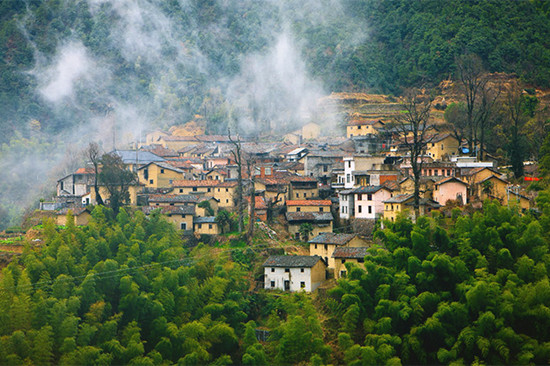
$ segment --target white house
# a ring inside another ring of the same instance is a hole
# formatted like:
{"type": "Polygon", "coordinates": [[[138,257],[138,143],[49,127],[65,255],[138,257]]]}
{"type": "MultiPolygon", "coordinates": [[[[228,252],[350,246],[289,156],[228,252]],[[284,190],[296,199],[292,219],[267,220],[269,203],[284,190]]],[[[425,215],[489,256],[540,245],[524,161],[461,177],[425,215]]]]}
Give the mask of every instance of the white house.
{"type": "Polygon", "coordinates": [[[353,197],[354,199],[353,190],[343,190],[338,193],[339,199],[339,217],[342,219],[349,219],[354,217],[354,204],[353,197]]]}
{"type": "Polygon", "coordinates": [[[294,292],[303,290],[307,292],[315,291],[326,279],[326,265],[320,256],[286,256],[271,256],[263,263],[264,271],[264,289],[276,289],[294,292]]]}
{"type": "Polygon", "coordinates": [[[367,186],[357,188],[352,191],[354,196],[353,200],[355,217],[359,219],[376,219],[384,214],[384,202],[392,197],[392,193],[390,189],[384,186],[367,186]]]}

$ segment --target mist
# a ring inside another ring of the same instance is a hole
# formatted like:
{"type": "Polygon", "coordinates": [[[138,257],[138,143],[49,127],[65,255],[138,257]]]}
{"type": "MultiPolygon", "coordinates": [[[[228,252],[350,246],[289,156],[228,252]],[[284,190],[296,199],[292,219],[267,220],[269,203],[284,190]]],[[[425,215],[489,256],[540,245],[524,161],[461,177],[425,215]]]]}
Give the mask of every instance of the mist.
{"type": "Polygon", "coordinates": [[[55,188],[55,181],[84,163],[76,150],[83,149],[92,141],[99,142],[105,151],[130,145],[144,137],[146,132],[188,122],[197,114],[205,113],[210,133],[226,133],[228,126],[244,135],[255,135],[275,131],[280,135],[311,121],[324,123],[324,131],[329,131],[340,122],[323,116],[318,109],[318,100],[329,93],[306,57],[313,40],[304,35],[324,35],[335,22],[346,32],[331,35],[330,47],[335,53],[344,48],[349,49],[364,41],[366,25],[346,20],[342,3],[336,0],[294,2],[290,1],[213,1],[205,2],[182,0],[168,4],[163,0],[88,0],[77,3],[61,2],[64,10],[83,13],[83,21],[76,20],[63,32],[56,33],[52,52],[40,48],[29,21],[19,23],[34,51],[34,66],[25,72],[32,78],[38,102],[49,112],[29,119],[24,129],[29,136],[20,136],[22,143],[18,148],[4,147],[0,151],[0,167],[9,171],[17,167],[17,174],[9,175],[3,186],[0,203],[14,212],[37,202],[38,198],[48,199],[55,188]],[[33,144],[49,147],[45,149],[32,148],[33,144]],[[41,179],[28,181],[38,173],[41,179]]]}

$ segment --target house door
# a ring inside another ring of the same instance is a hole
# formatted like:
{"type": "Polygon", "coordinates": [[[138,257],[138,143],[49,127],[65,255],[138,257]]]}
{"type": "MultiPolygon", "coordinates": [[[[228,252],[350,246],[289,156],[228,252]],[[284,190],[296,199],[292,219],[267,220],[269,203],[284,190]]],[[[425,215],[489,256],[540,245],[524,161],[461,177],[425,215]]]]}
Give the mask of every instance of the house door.
{"type": "Polygon", "coordinates": [[[284,283],[284,289],[285,291],[289,291],[290,289],[290,282],[289,280],[285,280],[284,283]]]}

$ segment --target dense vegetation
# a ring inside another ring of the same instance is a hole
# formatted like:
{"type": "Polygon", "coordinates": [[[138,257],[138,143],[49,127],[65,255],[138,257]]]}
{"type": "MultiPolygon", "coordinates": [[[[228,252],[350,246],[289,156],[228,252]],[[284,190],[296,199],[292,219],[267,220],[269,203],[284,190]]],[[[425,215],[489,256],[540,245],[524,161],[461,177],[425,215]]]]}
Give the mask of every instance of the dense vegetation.
{"type": "MultiPolygon", "coordinates": [[[[160,45],[163,62],[177,56],[175,45],[187,47],[192,64],[179,64],[174,68],[158,70],[158,64],[147,60],[124,57],[123,41],[114,26],[118,16],[109,1],[92,11],[87,1],[32,0],[28,1],[3,1],[0,6],[0,101],[4,109],[0,121],[0,142],[7,142],[16,130],[27,131],[31,120],[38,119],[48,131],[56,132],[78,123],[91,113],[107,113],[114,97],[133,104],[144,98],[154,98],[160,125],[189,121],[195,113],[207,114],[213,131],[224,131],[228,112],[223,93],[223,79],[239,74],[243,56],[264,51],[288,24],[300,44],[309,72],[314,78],[322,80],[326,91],[363,90],[398,93],[401,87],[437,82],[448,77],[454,72],[456,57],[465,53],[478,54],[489,71],[516,73],[529,83],[543,87],[550,87],[550,51],[548,42],[550,7],[548,1],[450,1],[342,0],[338,7],[330,2],[263,2],[247,1],[232,5],[214,1],[172,1],[152,2],[151,18],[163,16],[171,22],[175,40],[160,45]],[[29,72],[41,62],[50,61],[68,39],[81,41],[91,54],[112,69],[113,80],[102,90],[83,90],[79,96],[84,105],[64,104],[65,110],[60,112],[36,93],[38,75],[29,72]],[[154,94],[160,87],[167,88],[160,97],[154,94]],[[204,68],[197,67],[196,63],[204,63],[204,68]]],[[[150,26],[153,37],[157,36],[156,25],[152,19],[150,26]]]]}
{"type": "Polygon", "coordinates": [[[420,218],[416,225],[402,218],[376,234],[386,247],[374,250],[365,258],[366,270],[355,269],[331,291],[327,305],[339,328],[338,343],[344,353],[344,360],[351,364],[382,364],[399,362],[410,364],[523,364],[527,363],[546,364],[550,358],[549,310],[550,302],[550,283],[548,278],[550,261],[548,240],[550,232],[549,220],[548,191],[539,196],[543,212],[539,220],[530,215],[520,215],[495,203],[486,202],[483,211],[466,216],[457,209],[450,220],[438,215],[420,218]]]}
{"type": "Polygon", "coordinates": [[[448,218],[438,213],[419,219],[416,225],[403,217],[375,234],[382,246],[373,248],[365,259],[366,271],[348,263],[349,275],[330,290],[316,295],[288,294],[272,296],[270,292],[254,291],[253,280],[265,255],[265,241],[260,237],[252,247],[243,247],[236,240],[221,244],[189,246],[159,214],[147,218],[139,212],[129,215],[123,208],[115,218],[109,209],[96,206],[90,226],[57,228],[49,221],[43,226],[43,242],[40,248],[27,247],[23,255],[3,270],[0,297],[0,364],[207,364],[295,364],[300,362],[350,364],[439,364],[479,362],[493,364],[547,363],[550,358],[550,285],[548,277],[550,265],[550,192],[542,191],[538,202],[542,213],[539,218],[503,207],[494,202],[486,202],[482,211],[469,214],[456,208],[448,218]],[[267,341],[257,342],[256,329],[269,330],[267,341]]]}

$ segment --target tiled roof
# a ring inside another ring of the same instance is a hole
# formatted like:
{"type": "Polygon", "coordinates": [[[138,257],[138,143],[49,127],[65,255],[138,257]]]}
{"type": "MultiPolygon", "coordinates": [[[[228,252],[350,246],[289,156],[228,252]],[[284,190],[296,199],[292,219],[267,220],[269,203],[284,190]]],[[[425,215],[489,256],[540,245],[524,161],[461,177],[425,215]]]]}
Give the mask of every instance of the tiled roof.
{"type": "Polygon", "coordinates": [[[213,187],[226,188],[233,187],[237,186],[237,182],[229,182],[227,181],[221,182],[218,180],[174,180],[172,186],[175,187],[213,187]]]}
{"type": "Polygon", "coordinates": [[[348,125],[352,126],[363,125],[373,125],[379,122],[383,124],[385,124],[380,120],[365,120],[355,119],[348,122],[348,125]]]}
{"type": "Polygon", "coordinates": [[[162,168],[166,169],[179,173],[184,173],[184,171],[178,168],[173,165],[166,162],[152,162],[150,163],[145,165],[139,168],[139,170],[144,169],[148,166],[152,164],[154,164],[162,168]]]}
{"type": "Polygon", "coordinates": [[[178,153],[172,149],[166,148],[161,145],[157,144],[156,144],[151,145],[143,146],[142,145],[141,150],[148,151],[156,155],[163,157],[177,157],[178,153]]]}
{"type": "Polygon", "coordinates": [[[343,245],[347,244],[351,240],[356,237],[356,234],[350,234],[328,233],[323,233],[308,241],[312,244],[324,244],[343,245]]]}
{"type": "Polygon", "coordinates": [[[468,184],[459,179],[455,177],[448,177],[446,178],[441,180],[435,183],[435,185],[440,185],[446,183],[447,183],[454,181],[463,184],[467,186],[468,184]]]}
{"type": "Polygon", "coordinates": [[[297,221],[317,221],[321,222],[332,221],[333,217],[331,213],[317,212],[286,212],[286,218],[288,222],[297,221]]]}
{"type": "Polygon", "coordinates": [[[334,251],[331,258],[353,259],[361,259],[368,255],[368,248],[364,247],[337,247],[334,251]]]}
{"type": "Polygon", "coordinates": [[[313,256],[291,255],[282,255],[278,256],[271,256],[264,262],[263,267],[281,267],[292,268],[301,267],[310,268],[322,260],[320,256],[313,256]]]}
{"type": "Polygon", "coordinates": [[[203,201],[208,199],[212,197],[207,197],[196,195],[179,195],[169,194],[163,195],[161,194],[149,195],[149,202],[155,202],[178,203],[194,203],[203,201]]]}
{"type": "Polygon", "coordinates": [[[393,197],[388,200],[384,201],[384,203],[402,203],[412,198],[413,198],[413,194],[401,194],[393,197]]]}
{"type": "Polygon", "coordinates": [[[193,222],[198,224],[207,223],[216,223],[216,217],[214,216],[207,216],[205,217],[195,217],[193,221],[193,222]]]}
{"type": "Polygon", "coordinates": [[[290,181],[293,182],[317,182],[317,180],[313,178],[304,176],[295,175],[290,177],[290,181]]]}
{"type": "Polygon", "coordinates": [[[123,150],[116,150],[112,152],[119,155],[125,164],[147,164],[152,162],[156,162],[165,161],[165,159],[157,155],[147,151],[123,150]]]}
{"type": "Polygon", "coordinates": [[[195,210],[194,206],[145,206],[140,209],[147,215],[151,214],[155,210],[160,209],[161,214],[174,214],[191,215],[195,215],[195,210]]]}
{"type": "Polygon", "coordinates": [[[93,168],[78,168],[80,169],[76,170],[74,174],[95,174],[95,172],[93,168]]]}
{"type": "Polygon", "coordinates": [[[329,206],[331,205],[331,201],[329,200],[287,200],[286,203],[287,206],[329,206]]]}
{"type": "MultiPolygon", "coordinates": [[[[267,209],[267,206],[264,197],[260,196],[255,196],[255,210],[263,210],[267,209]]],[[[247,196],[246,199],[249,204],[250,204],[250,196],[247,196]]]]}
{"type": "Polygon", "coordinates": [[[370,194],[375,193],[382,189],[391,190],[387,187],[383,186],[363,186],[361,187],[356,188],[351,192],[361,194],[370,194]]]}

